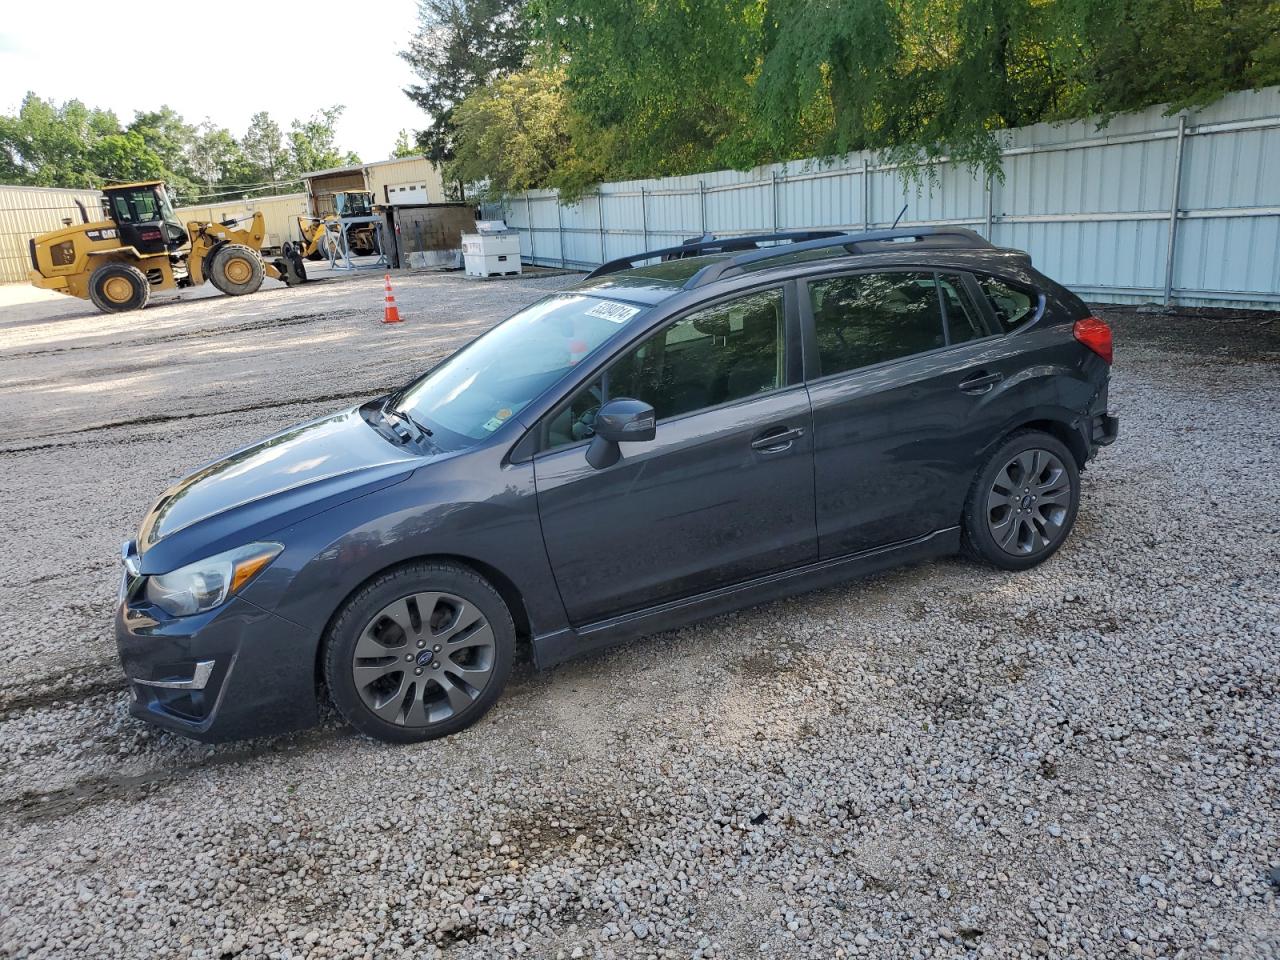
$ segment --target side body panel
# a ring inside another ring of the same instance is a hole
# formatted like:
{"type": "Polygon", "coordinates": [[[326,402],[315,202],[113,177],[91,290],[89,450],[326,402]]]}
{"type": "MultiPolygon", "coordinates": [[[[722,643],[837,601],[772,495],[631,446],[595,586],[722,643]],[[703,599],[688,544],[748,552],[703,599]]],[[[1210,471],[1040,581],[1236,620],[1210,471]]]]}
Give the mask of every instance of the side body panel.
{"type": "MultiPolygon", "coordinates": [[[[958,523],[973,477],[999,440],[1024,423],[1047,420],[1071,429],[1087,423],[1099,389],[1099,372],[1088,360],[1094,355],[1073,340],[1065,303],[1049,298],[1029,326],[809,382],[814,412],[815,478],[819,555],[826,560],[950,527],[958,523]],[[974,390],[966,385],[976,378],[988,378],[994,382],[974,390]]],[[[816,371],[816,348],[807,296],[801,296],[808,370],[816,371]]],[[[980,290],[969,282],[969,294],[990,330],[998,329],[980,290]]]]}
{"type": "Polygon", "coordinates": [[[534,459],[540,512],[549,557],[571,622],[579,624],[807,562],[816,558],[813,519],[812,455],[808,396],[801,385],[767,395],[659,422],[654,441],[622,445],[623,459],[600,471],[586,464],[584,443],[549,452],[534,459]],[[762,432],[799,427],[804,433],[780,451],[760,452],[751,444],[762,432]]]}

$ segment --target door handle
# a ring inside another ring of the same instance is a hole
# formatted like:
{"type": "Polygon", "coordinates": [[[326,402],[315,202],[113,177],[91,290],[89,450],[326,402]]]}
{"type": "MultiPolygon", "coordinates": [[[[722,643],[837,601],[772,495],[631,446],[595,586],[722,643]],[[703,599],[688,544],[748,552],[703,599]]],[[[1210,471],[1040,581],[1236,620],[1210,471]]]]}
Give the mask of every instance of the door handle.
{"type": "Polygon", "coordinates": [[[751,442],[752,449],[762,453],[770,453],[781,452],[790,448],[795,440],[803,436],[804,432],[803,428],[797,427],[792,428],[779,427],[768,430],[757,437],[751,442]]]}
{"type": "Polygon", "coordinates": [[[982,394],[990,391],[992,387],[1003,379],[1003,374],[998,372],[990,373],[980,370],[977,374],[961,382],[958,387],[962,392],[974,394],[982,394]]]}

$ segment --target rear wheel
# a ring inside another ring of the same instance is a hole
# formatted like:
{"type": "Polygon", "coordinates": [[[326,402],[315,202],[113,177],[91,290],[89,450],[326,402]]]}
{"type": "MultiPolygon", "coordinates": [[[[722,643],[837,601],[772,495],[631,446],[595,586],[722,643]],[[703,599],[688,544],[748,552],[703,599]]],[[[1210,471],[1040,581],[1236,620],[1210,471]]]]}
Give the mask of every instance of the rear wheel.
{"type": "Polygon", "coordinates": [[[334,704],[355,729],[376,739],[404,743],[433,739],[459,731],[478,721],[498,698],[510,674],[515,642],[514,626],[504,601],[489,583],[468,568],[445,563],[422,563],[405,566],[375,579],[347,602],[326,633],[323,672],[334,704]]]}
{"type": "Polygon", "coordinates": [[[150,285],[145,274],[137,268],[127,263],[111,262],[98,267],[91,275],[88,287],[90,299],[103,312],[120,312],[142,308],[148,303],[150,292],[150,285]]]}
{"type": "Polygon", "coordinates": [[[1024,570],[1039,564],[1057,552],[1071,531],[1079,506],[1079,472],[1073,455],[1059,439],[1041,431],[1029,430],[1012,434],[989,458],[972,486],[963,517],[963,540],[967,554],[1003,569],[1024,570]]]}
{"type": "Polygon", "coordinates": [[[210,280],[216,288],[228,295],[240,295],[252,293],[260,289],[264,276],[263,266],[258,253],[246,246],[238,244],[226,244],[216,250],[210,259],[208,275],[210,280]]]}
{"type": "Polygon", "coordinates": [[[336,262],[337,258],[341,255],[341,247],[337,237],[332,233],[326,232],[321,238],[317,249],[320,255],[320,259],[329,261],[331,264],[336,262]]]}

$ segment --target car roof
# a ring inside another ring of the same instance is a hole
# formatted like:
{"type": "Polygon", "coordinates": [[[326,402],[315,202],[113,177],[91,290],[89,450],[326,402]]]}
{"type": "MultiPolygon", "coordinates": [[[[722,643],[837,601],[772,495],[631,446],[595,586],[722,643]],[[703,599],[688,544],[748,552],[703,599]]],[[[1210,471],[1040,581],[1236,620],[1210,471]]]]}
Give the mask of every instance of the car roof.
{"type": "Polygon", "coordinates": [[[653,305],[685,289],[685,285],[703,266],[728,258],[728,253],[715,255],[693,256],[659,262],[601,276],[590,276],[573,288],[578,290],[653,305]]]}
{"type": "Polygon", "coordinates": [[[683,291],[701,288],[716,289],[719,280],[753,273],[766,277],[780,273],[789,276],[822,272],[826,269],[931,265],[1025,275],[1030,268],[1030,257],[1022,251],[994,246],[974,232],[963,228],[917,228],[911,230],[869,231],[852,235],[835,231],[805,231],[724,238],[704,237],[673,247],[644,252],[610,261],[593,271],[575,290],[650,305],[654,305],[683,291]]]}

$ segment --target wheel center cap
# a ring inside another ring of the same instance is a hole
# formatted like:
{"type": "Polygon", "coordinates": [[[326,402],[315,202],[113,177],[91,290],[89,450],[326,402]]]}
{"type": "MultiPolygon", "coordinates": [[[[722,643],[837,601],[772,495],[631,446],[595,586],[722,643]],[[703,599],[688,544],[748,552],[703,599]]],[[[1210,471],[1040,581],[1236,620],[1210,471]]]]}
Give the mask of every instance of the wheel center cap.
{"type": "Polygon", "coordinates": [[[419,653],[416,658],[416,664],[421,667],[425,667],[429,665],[433,658],[433,652],[425,650],[419,653]]]}
{"type": "Polygon", "coordinates": [[[1023,510],[1029,510],[1032,504],[1032,497],[1029,495],[1025,495],[1022,499],[1020,505],[1023,510]]]}

